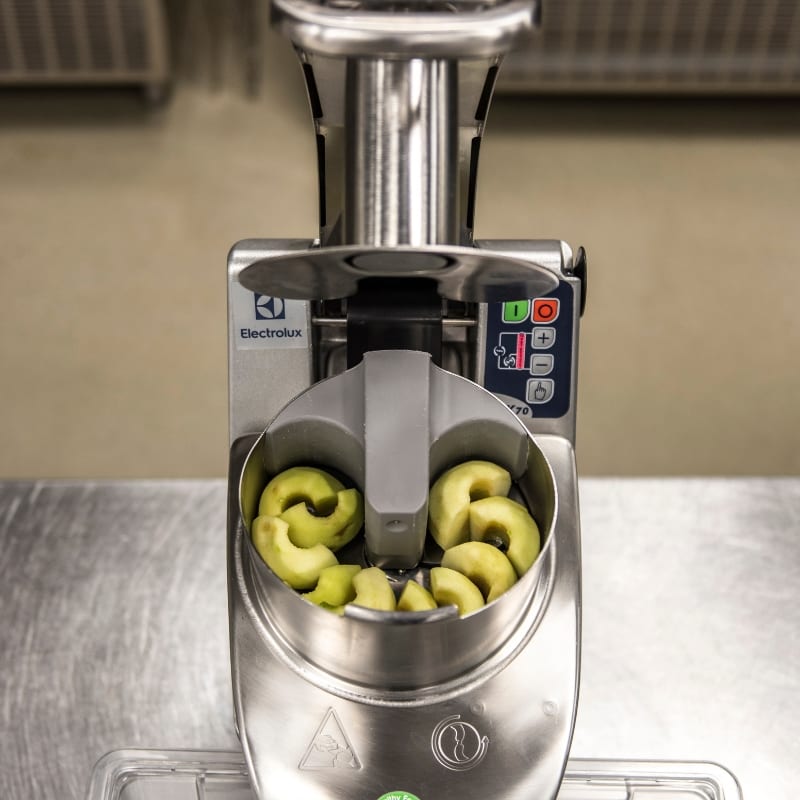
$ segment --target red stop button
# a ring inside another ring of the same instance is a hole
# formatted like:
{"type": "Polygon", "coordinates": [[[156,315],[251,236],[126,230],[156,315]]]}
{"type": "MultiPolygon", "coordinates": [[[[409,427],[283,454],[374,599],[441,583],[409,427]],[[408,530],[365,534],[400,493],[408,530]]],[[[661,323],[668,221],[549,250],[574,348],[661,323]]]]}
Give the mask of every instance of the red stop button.
{"type": "Polygon", "coordinates": [[[546,323],[554,321],[558,316],[560,303],[558,299],[552,298],[540,298],[534,300],[533,307],[532,318],[533,322],[546,323]]]}

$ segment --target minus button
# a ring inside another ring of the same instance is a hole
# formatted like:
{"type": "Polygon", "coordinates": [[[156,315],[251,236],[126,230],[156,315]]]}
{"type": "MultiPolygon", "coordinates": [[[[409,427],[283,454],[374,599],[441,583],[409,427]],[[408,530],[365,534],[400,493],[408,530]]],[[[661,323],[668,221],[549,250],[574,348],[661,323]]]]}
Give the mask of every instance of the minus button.
{"type": "Polygon", "coordinates": [[[538,375],[540,376],[547,375],[553,370],[554,358],[553,354],[535,354],[531,357],[529,370],[531,375],[538,375]]]}

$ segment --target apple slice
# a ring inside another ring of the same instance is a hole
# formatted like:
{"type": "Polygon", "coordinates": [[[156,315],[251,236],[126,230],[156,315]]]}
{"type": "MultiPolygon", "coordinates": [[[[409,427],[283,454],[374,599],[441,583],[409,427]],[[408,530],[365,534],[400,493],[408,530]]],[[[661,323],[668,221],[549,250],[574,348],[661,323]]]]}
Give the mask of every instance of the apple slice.
{"type": "Polygon", "coordinates": [[[312,591],[302,595],[303,598],[326,609],[338,613],[342,613],[345,604],[352,601],[356,595],[356,591],[353,585],[353,579],[361,570],[360,565],[334,565],[321,570],[316,588],[312,591]]]}
{"type": "Polygon", "coordinates": [[[484,541],[495,537],[501,540],[506,547],[506,555],[513,565],[518,577],[522,577],[535,561],[540,551],[540,533],[537,525],[526,507],[506,497],[489,497],[472,503],[469,508],[469,522],[471,539],[475,541],[484,541]]]}
{"type": "Polygon", "coordinates": [[[482,498],[499,495],[506,496],[511,486],[511,478],[509,472],[498,465],[485,461],[469,461],[452,468],[441,475],[431,488],[429,499],[429,526],[431,534],[439,546],[445,550],[467,541],[469,537],[469,506],[471,502],[482,498]]]}
{"type": "Polygon", "coordinates": [[[328,548],[321,544],[311,548],[299,548],[292,544],[288,535],[289,527],[288,523],[276,517],[262,515],[255,519],[252,526],[252,537],[253,543],[260,556],[278,577],[294,589],[311,589],[316,585],[322,570],[338,563],[336,557],[328,548]]]}
{"type": "Polygon", "coordinates": [[[289,537],[294,544],[300,547],[312,547],[318,544],[323,544],[334,552],[353,539],[363,525],[364,511],[362,496],[356,489],[346,489],[338,492],[335,496],[337,502],[334,510],[327,516],[316,516],[310,513],[304,501],[293,505],[280,514],[280,518],[289,524],[289,537]]]}
{"type": "Polygon", "coordinates": [[[392,611],[396,610],[396,602],[394,593],[385,573],[379,567],[372,567],[360,571],[353,579],[356,595],[353,604],[379,610],[392,611]]]}
{"type": "Polygon", "coordinates": [[[484,542],[471,541],[456,546],[445,551],[441,565],[459,572],[471,580],[480,590],[487,603],[491,602],[505,592],[516,582],[517,578],[514,568],[505,554],[495,547],[484,542]]]}
{"type": "Polygon", "coordinates": [[[424,587],[412,580],[408,580],[403,590],[397,603],[397,611],[420,611],[431,610],[437,608],[437,604],[434,598],[424,587]]]}
{"type": "Polygon", "coordinates": [[[439,606],[456,605],[460,616],[463,616],[477,610],[485,605],[484,599],[478,587],[469,579],[459,572],[445,567],[434,567],[430,573],[430,577],[433,596],[439,606]]]}
{"type": "Polygon", "coordinates": [[[337,493],[345,488],[336,478],[324,471],[310,467],[298,466],[286,470],[273,477],[262,492],[259,505],[259,515],[280,516],[286,509],[299,503],[310,504],[318,514],[328,514],[336,507],[337,493]]]}

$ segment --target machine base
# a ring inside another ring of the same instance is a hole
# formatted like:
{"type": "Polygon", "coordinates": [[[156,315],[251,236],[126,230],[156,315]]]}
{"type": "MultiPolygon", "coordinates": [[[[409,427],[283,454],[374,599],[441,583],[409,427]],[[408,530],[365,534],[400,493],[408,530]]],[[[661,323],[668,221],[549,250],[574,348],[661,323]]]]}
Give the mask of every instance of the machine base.
{"type": "MultiPolygon", "coordinates": [[[[580,551],[574,454],[570,443],[561,437],[543,436],[535,440],[558,477],[559,510],[549,562],[542,578],[550,582],[549,602],[542,615],[525,617],[506,645],[475,669],[453,681],[412,691],[384,692],[341,680],[299,657],[281,639],[278,630],[265,626],[248,601],[247,566],[241,559],[243,528],[238,522],[237,485],[244,453],[232,452],[229,533],[231,651],[236,719],[253,786],[261,800],[301,797],[305,800],[378,800],[394,792],[428,800],[446,795],[466,800],[481,800],[496,795],[501,782],[506,800],[549,799],[558,793],[570,745],[576,709],[579,655],[580,551]]],[[[245,455],[248,442],[240,442],[245,455]]]]}
{"type": "MultiPolygon", "coordinates": [[[[86,800],[174,800],[177,796],[184,800],[204,800],[210,796],[218,800],[255,800],[242,754],[238,752],[171,750],[118,750],[107,754],[95,766],[86,800]]],[[[716,764],[701,762],[569,760],[558,794],[558,800],[635,800],[657,794],[659,800],[741,800],[741,791],[733,775],[716,764]]],[[[500,797],[504,797],[502,790],[502,782],[498,780],[500,797]]]]}

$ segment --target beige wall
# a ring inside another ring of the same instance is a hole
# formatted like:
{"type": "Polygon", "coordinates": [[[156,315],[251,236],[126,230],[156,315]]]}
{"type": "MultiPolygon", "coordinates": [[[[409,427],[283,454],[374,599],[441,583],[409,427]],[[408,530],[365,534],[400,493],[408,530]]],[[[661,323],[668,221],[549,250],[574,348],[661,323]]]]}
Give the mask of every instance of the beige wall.
{"type": "MultiPolygon", "coordinates": [[[[239,92],[183,89],[159,116],[143,112],[136,99],[124,95],[0,94],[0,477],[167,476],[223,475],[226,469],[226,366],[225,255],[231,243],[245,236],[314,236],[316,200],[313,143],[297,71],[286,46],[271,39],[266,83],[259,102],[247,102],[239,92]]],[[[589,306],[584,321],[580,371],[579,460],[584,474],[779,474],[800,472],[800,322],[800,109],[796,103],[538,100],[518,97],[494,103],[481,165],[477,231],[481,237],[559,237],[587,247],[590,258],[589,306]]]]}

